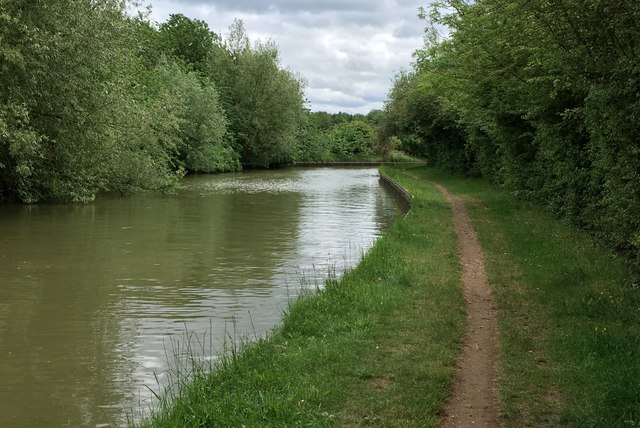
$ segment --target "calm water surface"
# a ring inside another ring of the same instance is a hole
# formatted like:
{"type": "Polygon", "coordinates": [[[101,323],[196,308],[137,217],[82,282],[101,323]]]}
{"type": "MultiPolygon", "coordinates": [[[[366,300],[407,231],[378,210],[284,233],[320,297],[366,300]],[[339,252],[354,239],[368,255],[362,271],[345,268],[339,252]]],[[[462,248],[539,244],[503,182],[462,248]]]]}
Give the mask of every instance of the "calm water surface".
{"type": "Polygon", "coordinates": [[[298,292],[301,283],[320,284],[328,272],[352,266],[400,211],[396,201],[379,183],[376,169],[292,169],[209,176],[186,177],[176,195],[141,194],[128,197],[106,196],[89,205],[0,205],[0,427],[72,426],[126,426],[126,413],[150,406],[151,394],[146,386],[156,387],[155,372],[162,384],[172,343],[185,340],[185,330],[207,338],[206,352],[219,352],[223,338],[261,335],[278,323],[288,300],[298,292]]]}

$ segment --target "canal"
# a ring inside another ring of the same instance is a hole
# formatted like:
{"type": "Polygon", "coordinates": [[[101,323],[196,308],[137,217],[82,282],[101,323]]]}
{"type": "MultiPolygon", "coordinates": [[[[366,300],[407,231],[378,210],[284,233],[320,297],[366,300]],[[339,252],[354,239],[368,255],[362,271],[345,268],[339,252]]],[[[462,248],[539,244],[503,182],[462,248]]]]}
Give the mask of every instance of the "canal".
{"type": "Polygon", "coordinates": [[[163,387],[167,365],[172,363],[174,343],[187,343],[195,337],[200,352],[214,358],[221,351],[225,338],[259,337],[277,325],[288,302],[304,287],[319,287],[328,275],[338,275],[346,268],[352,267],[401,211],[396,199],[380,184],[376,168],[295,168],[206,176],[187,176],[174,194],[142,193],[130,196],[106,195],[89,204],[0,205],[0,427],[66,426],[123,426],[128,416],[152,405],[152,391],[163,387]]]}

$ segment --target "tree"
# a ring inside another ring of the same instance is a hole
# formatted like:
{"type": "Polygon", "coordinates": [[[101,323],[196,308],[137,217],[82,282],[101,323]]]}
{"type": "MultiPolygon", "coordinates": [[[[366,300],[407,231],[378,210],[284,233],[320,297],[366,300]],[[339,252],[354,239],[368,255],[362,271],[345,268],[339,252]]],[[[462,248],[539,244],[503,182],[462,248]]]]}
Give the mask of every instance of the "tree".
{"type": "Polygon", "coordinates": [[[332,152],[340,159],[347,159],[357,157],[365,156],[371,153],[375,135],[375,129],[370,125],[363,121],[355,120],[356,121],[346,122],[336,125],[331,131],[331,135],[333,142],[332,152]]]}
{"type": "Polygon", "coordinates": [[[128,138],[139,136],[130,130],[145,113],[133,105],[135,98],[131,93],[139,61],[131,47],[123,6],[120,2],[79,0],[27,1],[3,1],[0,31],[5,61],[0,71],[0,110],[3,133],[0,143],[0,157],[3,192],[29,202],[45,199],[89,200],[97,191],[141,187],[163,187],[173,179],[164,155],[166,147],[154,148],[160,144],[149,139],[143,142],[128,138]],[[159,158],[151,159],[151,153],[163,153],[159,158]],[[114,181],[112,177],[129,178],[114,181]],[[119,139],[126,134],[127,140],[119,139]]]}
{"type": "Polygon", "coordinates": [[[522,197],[537,201],[589,231],[617,249],[640,260],[640,217],[634,214],[640,211],[640,142],[640,101],[637,90],[640,84],[637,60],[640,55],[640,3],[611,0],[550,0],[510,1],[494,0],[472,1],[450,0],[437,3],[431,11],[421,14],[431,20],[430,25],[448,25],[451,34],[445,39],[427,38],[424,48],[415,53],[416,65],[412,73],[396,80],[385,109],[386,119],[382,121],[381,134],[401,136],[403,143],[408,139],[436,164],[443,166],[460,165],[460,170],[479,173],[522,197]]]}
{"type": "Polygon", "coordinates": [[[175,134],[178,139],[176,157],[181,166],[191,172],[209,172],[234,171],[239,169],[238,155],[234,151],[227,138],[227,121],[218,99],[218,94],[213,83],[206,80],[202,82],[199,76],[192,72],[185,71],[180,65],[164,60],[154,71],[154,80],[151,87],[154,93],[163,95],[161,99],[164,106],[170,106],[169,114],[175,116],[176,120],[175,134]]]}
{"type": "Polygon", "coordinates": [[[214,50],[221,42],[220,37],[209,29],[208,24],[201,20],[191,19],[181,14],[171,14],[169,19],[160,25],[159,30],[159,43],[163,52],[175,58],[179,59],[195,70],[205,74],[209,71],[209,63],[215,55],[214,50]]]}
{"type": "Polygon", "coordinates": [[[293,162],[298,151],[299,138],[305,123],[305,115],[303,91],[304,85],[303,80],[290,71],[282,69],[279,65],[279,54],[277,46],[272,42],[257,42],[251,49],[241,21],[236,21],[232,27],[227,46],[234,62],[227,74],[226,84],[231,102],[229,115],[231,132],[240,151],[242,164],[265,167],[289,164],[293,162]]]}
{"type": "Polygon", "coordinates": [[[291,163],[298,152],[298,141],[305,124],[303,80],[292,72],[280,68],[277,48],[273,42],[257,43],[251,48],[241,20],[235,23],[226,45],[201,21],[175,14],[157,30],[142,18],[131,18],[125,15],[125,2],[118,0],[54,0],[50,1],[0,0],[0,199],[15,198],[28,202],[53,199],[87,201],[99,192],[114,190],[124,192],[137,189],[163,189],[172,186],[185,171],[206,172],[238,170],[241,163],[265,167],[291,163]]]}

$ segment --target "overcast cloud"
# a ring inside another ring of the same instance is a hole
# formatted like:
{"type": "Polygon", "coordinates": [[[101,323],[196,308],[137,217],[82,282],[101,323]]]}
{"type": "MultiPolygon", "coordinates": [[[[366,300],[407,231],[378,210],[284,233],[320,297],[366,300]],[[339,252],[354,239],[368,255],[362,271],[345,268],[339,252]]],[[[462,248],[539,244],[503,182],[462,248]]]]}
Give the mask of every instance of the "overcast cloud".
{"type": "Polygon", "coordinates": [[[302,74],[307,81],[306,95],[312,111],[363,113],[382,107],[392,78],[401,69],[410,67],[412,51],[422,46],[425,23],[416,18],[419,6],[427,6],[430,0],[276,0],[272,1],[254,0],[146,0],[152,7],[151,20],[159,23],[164,22],[170,14],[181,13],[191,18],[204,20],[213,31],[224,36],[235,18],[242,19],[251,40],[272,38],[280,48],[282,65],[302,74]]]}

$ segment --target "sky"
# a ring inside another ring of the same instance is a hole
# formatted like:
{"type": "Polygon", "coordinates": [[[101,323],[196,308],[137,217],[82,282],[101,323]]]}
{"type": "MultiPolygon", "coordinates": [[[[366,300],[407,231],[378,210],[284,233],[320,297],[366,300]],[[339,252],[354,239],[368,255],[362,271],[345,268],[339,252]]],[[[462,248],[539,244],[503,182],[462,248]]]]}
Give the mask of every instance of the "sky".
{"type": "Polygon", "coordinates": [[[312,111],[363,113],[382,108],[393,77],[400,69],[410,69],[413,51],[422,47],[425,23],[417,18],[418,8],[428,6],[429,0],[196,0],[146,0],[145,4],[151,6],[151,20],[158,23],[166,21],[171,14],[181,13],[190,18],[205,20],[211,30],[225,37],[235,18],[242,19],[251,41],[272,39],[279,47],[281,65],[301,74],[307,81],[305,93],[312,111]]]}

